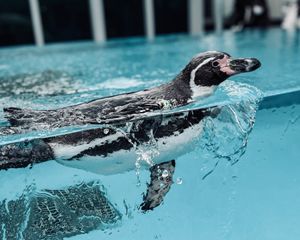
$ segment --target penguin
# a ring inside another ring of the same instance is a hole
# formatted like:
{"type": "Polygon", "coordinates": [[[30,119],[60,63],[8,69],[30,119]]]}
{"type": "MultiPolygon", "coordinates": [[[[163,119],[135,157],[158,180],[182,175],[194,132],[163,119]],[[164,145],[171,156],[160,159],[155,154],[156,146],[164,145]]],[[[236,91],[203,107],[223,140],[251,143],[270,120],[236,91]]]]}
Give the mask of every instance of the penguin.
{"type": "Polygon", "coordinates": [[[217,86],[229,77],[236,74],[253,71],[260,67],[260,61],[254,58],[243,58],[233,59],[229,54],[222,52],[210,51],[196,55],[181,72],[169,83],[147,90],[98,99],[90,102],[54,110],[42,111],[26,110],[15,108],[5,108],[6,116],[12,126],[25,130],[32,129],[59,127],[87,124],[103,124],[107,125],[97,128],[55,136],[17,142],[0,146],[0,169],[19,168],[53,159],[66,166],[77,168],[100,174],[114,174],[135,169],[139,150],[148,145],[154,146],[160,154],[151,157],[149,161],[141,161],[142,166],[150,170],[150,182],[140,207],[142,211],[152,210],[161,204],[172,184],[176,165],[175,158],[192,150],[195,146],[195,141],[201,134],[203,126],[203,119],[208,116],[213,116],[217,114],[220,106],[164,114],[146,115],[152,112],[183,106],[213,94],[217,86]],[[136,118],[142,115],[144,118],[136,118]]]}
{"type": "Polygon", "coordinates": [[[177,107],[183,106],[191,102],[201,98],[210,96],[215,90],[217,86],[229,77],[239,73],[252,71],[256,69],[260,66],[260,62],[256,59],[252,58],[240,59],[232,59],[230,55],[224,52],[208,51],[195,56],[180,73],[176,76],[174,80],[166,84],[146,90],[97,99],[89,102],[53,110],[44,110],[40,111],[16,108],[4,108],[5,116],[12,127],[19,127],[23,129],[49,129],[74,125],[95,124],[107,124],[125,121],[133,119],[137,116],[159,110],[171,109],[177,107]]]}

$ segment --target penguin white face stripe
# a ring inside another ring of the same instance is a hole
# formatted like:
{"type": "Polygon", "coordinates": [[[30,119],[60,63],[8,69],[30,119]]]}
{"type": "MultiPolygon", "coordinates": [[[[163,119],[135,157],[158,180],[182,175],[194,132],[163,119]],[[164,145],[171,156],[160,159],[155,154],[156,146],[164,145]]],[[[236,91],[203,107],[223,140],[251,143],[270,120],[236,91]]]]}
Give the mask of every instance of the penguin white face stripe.
{"type": "Polygon", "coordinates": [[[196,73],[201,67],[209,62],[215,58],[216,57],[212,57],[205,60],[201,63],[193,70],[191,71],[190,78],[190,87],[192,91],[192,94],[191,99],[193,100],[196,98],[202,97],[206,97],[212,94],[214,91],[216,87],[214,86],[206,87],[208,86],[200,86],[195,84],[195,77],[196,73]]]}

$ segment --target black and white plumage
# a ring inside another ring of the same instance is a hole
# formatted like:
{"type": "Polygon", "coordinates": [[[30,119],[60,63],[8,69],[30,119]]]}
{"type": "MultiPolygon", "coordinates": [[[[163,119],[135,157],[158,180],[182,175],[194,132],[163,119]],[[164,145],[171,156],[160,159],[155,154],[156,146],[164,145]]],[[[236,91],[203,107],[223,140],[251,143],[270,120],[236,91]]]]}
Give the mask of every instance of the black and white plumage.
{"type": "Polygon", "coordinates": [[[29,129],[60,127],[72,125],[109,123],[110,127],[94,129],[58,136],[32,140],[0,146],[0,169],[15,168],[23,167],[33,163],[54,159],[67,166],[78,168],[102,174],[111,174],[135,169],[138,148],[153,140],[155,145],[160,154],[152,158],[153,165],[150,169],[152,178],[141,206],[144,211],[152,209],[160,204],[165,194],[169,191],[172,181],[166,181],[158,174],[154,172],[159,167],[163,167],[168,172],[171,180],[175,169],[174,159],[194,148],[193,141],[201,134],[203,117],[214,114],[216,108],[194,110],[166,115],[145,116],[142,121],[134,118],[150,112],[182,106],[203,97],[211,95],[219,84],[232,75],[255,70],[260,66],[260,62],[255,58],[233,59],[228,54],[221,52],[205,52],[194,57],[186,67],[177,75],[173,81],[164,85],[147,90],[99,99],[86,103],[54,110],[44,111],[24,110],[16,108],[8,108],[4,109],[6,116],[12,127],[17,127],[24,130],[29,129]],[[121,130],[129,119],[132,126],[125,132],[121,130]],[[165,189],[157,189],[159,180],[163,183],[165,189]]]}

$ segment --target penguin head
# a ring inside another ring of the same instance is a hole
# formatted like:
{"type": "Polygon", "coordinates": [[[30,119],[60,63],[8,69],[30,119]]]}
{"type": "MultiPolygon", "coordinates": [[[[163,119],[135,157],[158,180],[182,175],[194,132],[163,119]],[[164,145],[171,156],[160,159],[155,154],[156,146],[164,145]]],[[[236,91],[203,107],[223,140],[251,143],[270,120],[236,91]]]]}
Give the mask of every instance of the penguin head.
{"type": "Polygon", "coordinates": [[[189,86],[210,87],[217,86],[229,77],[240,73],[249,72],[253,71],[260,67],[261,63],[257,59],[253,58],[242,58],[234,59],[228,54],[224,52],[210,51],[208,52],[201,53],[194,57],[190,62],[185,68],[182,73],[185,79],[189,81],[189,86]]]}

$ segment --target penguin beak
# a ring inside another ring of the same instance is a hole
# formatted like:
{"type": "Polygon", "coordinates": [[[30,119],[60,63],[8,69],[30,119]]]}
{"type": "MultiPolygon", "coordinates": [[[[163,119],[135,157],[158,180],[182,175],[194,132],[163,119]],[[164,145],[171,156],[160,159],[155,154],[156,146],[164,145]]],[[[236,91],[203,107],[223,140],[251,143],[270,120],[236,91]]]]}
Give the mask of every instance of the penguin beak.
{"type": "Polygon", "coordinates": [[[261,65],[260,61],[254,58],[241,58],[237,59],[228,59],[228,65],[230,69],[231,71],[232,69],[232,75],[245,72],[250,72],[255,70],[259,68],[261,65]]]}
{"type": "Polygon", "coordinates": [[[233,59],[230,57],[226,55],[225,55],[223,59],[216,60],[219,64],[220,71],[227,74],[229,76],[235,75],[240,73],[253,71],[260,67],[261,65],[260,61],[254,58],[243,58],[233,59]]]}

